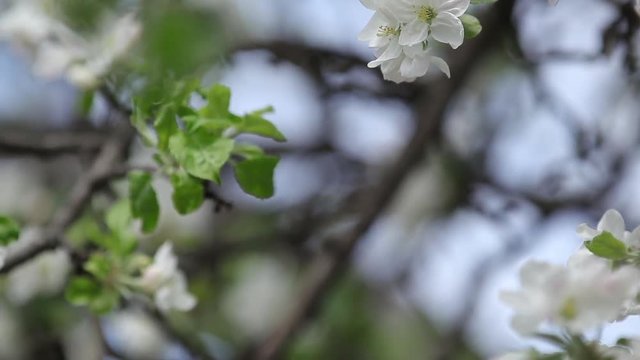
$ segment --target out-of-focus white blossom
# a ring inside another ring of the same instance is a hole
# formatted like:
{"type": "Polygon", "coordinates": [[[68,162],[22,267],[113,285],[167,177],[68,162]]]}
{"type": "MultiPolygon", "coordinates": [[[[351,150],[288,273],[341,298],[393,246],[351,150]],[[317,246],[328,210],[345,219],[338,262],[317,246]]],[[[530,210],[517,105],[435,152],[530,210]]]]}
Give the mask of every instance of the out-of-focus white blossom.
{"type": "Polygon", "coordinates": [[[197,301],[193,295],[188,292],[186,279],[183,273],[178,268],[177,258],[173,252],[171,243],[166,242],[159,248],[154,257],[153,263],[144,270],[140,283],[141,286],[148,291],[154,293],[154,300],[159,309],[163,311],[174,309],[181,311],[186,311],[190,310],[195,306],[197,301]]]}
{"type": "Polygon", "coordinates": [[[28,354],[29,338],[25,332],[21,325],[20,318],[13,313],[4,303],[0,307],[0,359],[26,359],[28,354]]]}
{"type": "Polygon", "coordinates": [[[52,295],[60,291],[64,287],[68,275],[71,270],[71,263],[68,255],[66,251],[61,249],[43,253],[32,260],[17,268],[11,271],[7,278],[7,296],[10,301],[19,304],[25,303],[36,296],[43,295],[52,295]]]}
{"type": "Polygon", "coordinates": [[[610,233],[619,240],[623,241],[629,247],[636,250],[640,250],[640,226],[630,232],[625,229],[625,222],[621,214],[617,210],[611,209],[605,212],[597,225],[596,229],[591,228],[586,224],[580,224],[577,229],[577,233],[583,240],[588,241],[599,235],[605,231],[610,233]]]}
{"type": "Polygon", "coordinates": [[[253,260],[242,273],[242,277],[226,295],[223,304],[223,309],[233,324],[250,337],[258,339],[267,335],[273,328],[286,312],[291,302],[291,297],[293,290],[293,282],[286,268],[280,263],[273,259],[253,260]]]}
{"type": "Polygon", "coordinates": [[[127,358],[136,359],[160,359],[165,358],[167,348],[166,343],[167,339],[149,317],[141,312],[129,310],[130,311],[122,311],[110,316],[107,320],[105,328],[105,334],[107,339],[116,349],[124,354],[127,358]]]}
{"type": "Polygon", "coordinates": [[[48,13],[44,2],[38,1],[17,1],[0,16],[0,39],[10,42],[32,59],[33,69],[37,75],[51,79],[64,77],[75,85],[84,88],[91,88],[97,86],[99,81],[109,70],[115,61],[123,57],[136,41],[141,33],[141,26],[132,13],[105,23],[101,32],[91,38],[85,38],[76,33],[59,20],[54,18],[48,13]]]}
{"type": "Polygon", "coordinates": [[[518,291],[508,291],[501,294],[503,300],[516,311],[512,323],[513,328],[525,336],[537,331],[540,324],[546,322],[565,328],[574,333],[578,333],[610,321],[616,320],[625,307],[638,293],[640,272],[635,267],[625,266],[612,270],[609,261],[595,256],[583,249],[569,259],[568,265],[565,267],[537,261],[530,261],[523,266],[520,274],[522,289],[518,291]]]}
{"type": "Polygon", "coordinates": [[[125,56],[132,47],[139,36],[141,32],[141,26],[133,14],[127,14],[104,27],[103,33],[99,36],[97,40],[91,47],[90,55],[83,60],[72,64],[68,70],[67,76],[71,82],[81,87],[89,88],[97,86],[101,77],[105,75],[116,61],[125,56]]]}

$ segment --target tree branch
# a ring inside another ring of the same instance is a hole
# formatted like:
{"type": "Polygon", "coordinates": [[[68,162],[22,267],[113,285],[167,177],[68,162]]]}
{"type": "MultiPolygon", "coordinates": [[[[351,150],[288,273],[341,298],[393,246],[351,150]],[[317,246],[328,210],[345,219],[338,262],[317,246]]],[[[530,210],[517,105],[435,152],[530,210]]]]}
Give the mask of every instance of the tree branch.
{"type": "Polygon", "coordinates": [[[65,154],[76,153],[93,153],[99,151],[106,139],[105,135],[96,131],[36,131],[30,131],[3,129],[0,133],[0,154],[21,155],[29,155],[41,157],[51,157],[65,154]]]}
{"type": "Polygon", "coordinates": [[[435,82],[431,88],[436,90],[423,92],[416,102],[418,106],[418,114],[422,114],[416,132],[400,157],[383,177],[375,191],[368,192],[362,198],[362,216],[353,229],[336,242],[340,245],[332,252],[319,255],[311,265],[304,282],[306,285],[298,297],[298,301],[280,326],[257,347],[255,352],[250,352],[246,357],[258,360],[268,360],[278,358],[285,347],[296,333],[311,316],[315,307],[319,305],[348,265],[353,251],[358,242],[379,216],[393,198],[406,176],[424,157],[426,144],[438,137],[447,106],[469,75],[473,66],[493,45],[510,23],[513,0],[500,1],[483,20],[484,30],[483,35],[468,44],[452,62],[452,79],[435,82]]]}
{"type": "Polygon", "coordinates": [[[87,173],[80,177],[72,189],[69,202],[62,208],[57,211],[53,219],[45,229],[42,237],[25,247],[14,246],[9,248],[4,266],[0,269],[0,273],[6,273],[25,262],[43,252],[65,245],[62,240],[67,229],[82,213],[91,200],[93,194],[115,176],[121,176],[123,172],[120,166],[121,157],[129,146],[134,134],[133,129],[127,126],[126,128],[120,128],[105,142],[92,166],[87,173]]]}

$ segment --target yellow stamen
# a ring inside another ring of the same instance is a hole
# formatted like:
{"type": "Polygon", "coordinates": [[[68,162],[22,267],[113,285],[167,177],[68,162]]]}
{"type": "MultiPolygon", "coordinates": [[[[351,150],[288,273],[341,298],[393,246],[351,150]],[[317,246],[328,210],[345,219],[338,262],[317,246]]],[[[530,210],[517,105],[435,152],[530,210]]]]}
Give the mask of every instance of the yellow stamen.
{"type": "Polygon", "coordinates": [[[426,23],[431,23],[431,22],[438,14],[436,10],[433,7],[429,6],[421,6],[416,10],[417,18],[426,23]]]}
{"type": "Polygon", "coordinates": [[[380,26],[377,33],[377,36],[381,37],[392,36],[396,36],[400,35],[400,28],[395,28],[388,26],[380,26]]]}

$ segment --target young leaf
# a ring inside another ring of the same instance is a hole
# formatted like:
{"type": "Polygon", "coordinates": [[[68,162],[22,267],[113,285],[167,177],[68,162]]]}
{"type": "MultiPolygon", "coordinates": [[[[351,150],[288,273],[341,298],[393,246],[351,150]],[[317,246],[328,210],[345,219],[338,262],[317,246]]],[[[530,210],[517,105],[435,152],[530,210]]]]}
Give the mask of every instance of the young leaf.
{"type": "Polygon", "coordinates": [[[94,312],[101,315],[109,313],[117,307],[120,301],[120,297],[118,293],[115,289],[108,287],[102,287],[99,293],[88,306],[94,312]]]}
{"type": "Polygon", "coordinates": [[[129,230],[132,220],[131,206],[128,199],[124,199],[114,204],[106,213],[106,223],[109,229],[113,232],[120,232],[129,230]]]}
{"type": "Polygon", "coordinates": [[[83,92],[78,100],[77,107],[79,112],[81,116],[87,117],[90,112],[94,102],[94,98],[95,90],[87,90],[83,92]]]}
{"type": "Polygon", "coordinates": [[[161,150],[167,150],[170,137],[179,131],[179,129],[176,120],[176,113],[174,107],[170,105],[165,105],[161,110],[158,115],[154,124],[156,130],[158,141],[158,148],[161,150]]]}
{"type": "Polygon", "coordinates": [[[476,37],[482,30],[482,26],[477,18],[473,16],[468,14],[463,14],[460,18],[464,28],[464,36],[468,39],[476,37]]]}
{"type": "Polygon", "coordinates": [[[111,263],[107,257],[103,254],[95,253],[85,262],[84,267],[85,270],[97,278],[102,280],[106,280],[111,274],[112,267],[111,263]]]}
{"type": "Polygon", "coordinates": [[[274,170],[279,161],[278,157],[265,155],[267,156],[258,157],[240,162],[235,167],[235,176],[240,186],[245,192],[258,198],[265,199],[274,195],[274,185],[273,180],[274,170]]]}
{"type": "Polygon", "coordinates": [[[590,241],[585,241],[585,245],[594,255],[611,260],[622,260],[628,256],[627,248],[625,244],[610,233],[611,232],[604,231],[590,241]]]}
{"type": "Polygon", "coordinates": [[[19,239],[20,233],[20,228],[17,222],[11,218],[4,216],[0,216],[0,246],[5,246],[19,239]]]}
{"type": "Polygon", "coordinates": [[[246,115],[244,118],[244,122],[241,128],[239,129],[241,132],[254,134],[273,139],[279,142],[283,142],[286,141],[286,137],[280,132],[274,124],[267,120],[262,117],[263,111],[258,111],[246,115]]]}
{"type": "Polygon", "coordinates": [[[71,303],[77,305],[87,305],[100,294],[101,286],[94,280],[88,277],[79,276],[71,279],[66,289],[65,294],[66,299],[71,303]]]}
{"type": "Polygon", "coordinates": [[[151,174],[137,171],[129,173],[129,196],[132,216],[137,219],[141,219],[143,232],[148,233],[153,231],[157,225],[160,210],[155,190],[152,186],[152,178],[151,174]]]}
{"type": "Polygon", "coordinates": [[[174,173],[171,177],[171,182],[174,188],[174,191],[172,195],[173,205],[180,214],[185,215],[197,210],[202,204],[204,200],[204,189],[202,181],[195,178],[183,171],[174,173]]]}
{"type": "Polygon", "coordinates": [[[231,94],[231,91],[228,87],[221,84],[215,84],[207,91],[206,96],[207,104],[200,110],[200,114],[205,117],[212,118],[226,118],[229,114],[229,110],[231,94]]]}
{"type": "Polygon", "coordinates": [[[131,117],[131,122],[138,132],[142,140],[145,145],[151,147],[156,145],[156,139],[153,133],[147,124],[147,120],[150,115],[147,111],[143,110],[143,108],[136,103],[134,109],[134,111],[131,117]]]}
{"type": "Polygon", "coordinates": [[[190,134],[180,133],[173,136],[170,140],[169,147],[171,152],[182,166],[186,169],[189,174],[202,179],[210,180],[220,184],[220,170],[229,158],[234,146],[234,140],[222,137],[214,138],[203,132],[195,132],[190,134]]]}
{"type": "Polygon", "coordinates": [[[258,157],[263,157],[264,153],[263,149],[258,146],[252,144],[242,143],[236,143],[234,147],[233,154],[241,156],[246,159],[252,159],[258,157]]]}
{"type": "Polygon", "coordinates": [[[77,276],[72,279],[67,286],[65,293],[65,297],[72,304],[81,306],[86,305],[93,311],[99,314],[104,314],[109,312],[115,308],[119,302],[119,295],[115,290],[104,285],[91,278],[83,276],[77,276]]]}

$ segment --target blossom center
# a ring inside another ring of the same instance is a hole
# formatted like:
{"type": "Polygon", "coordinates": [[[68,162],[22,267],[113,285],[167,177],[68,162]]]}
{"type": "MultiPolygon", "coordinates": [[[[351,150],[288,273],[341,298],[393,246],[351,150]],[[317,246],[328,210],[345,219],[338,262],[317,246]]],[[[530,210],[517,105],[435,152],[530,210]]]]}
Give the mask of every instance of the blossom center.
{"type": "Polygon", "coordinates": [[[576,301],[574,298],[570,298],[565,301],[565,302],[562,308],[561,307],[560,315],[566,320],[572,320],[576,318],[578,314],[578,311],[576,301]]]}
{"type": "Polygon", "coordinates": [[[420,6],[416,11],[416,12],[418,19],[426,23],[430,24],[433,19],[438,15],[436,9],[431,6],[420,6]]]}
{"type": "Polygon", "coordinates": [[[377,36],[381,37],[394,36],[399,36],[400,34],[400,27],[396,28],[388,26],[380,26],[378,29],[377,36]]]}

